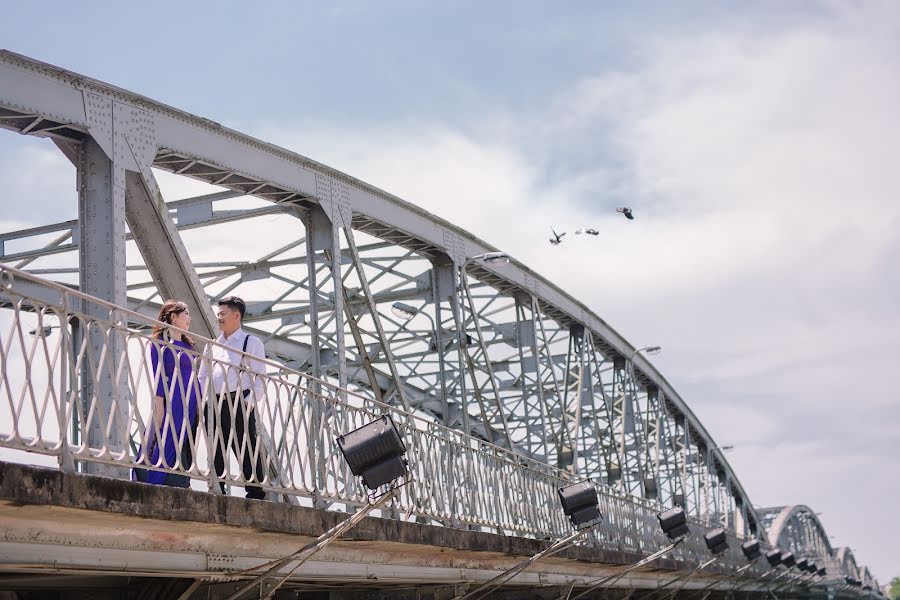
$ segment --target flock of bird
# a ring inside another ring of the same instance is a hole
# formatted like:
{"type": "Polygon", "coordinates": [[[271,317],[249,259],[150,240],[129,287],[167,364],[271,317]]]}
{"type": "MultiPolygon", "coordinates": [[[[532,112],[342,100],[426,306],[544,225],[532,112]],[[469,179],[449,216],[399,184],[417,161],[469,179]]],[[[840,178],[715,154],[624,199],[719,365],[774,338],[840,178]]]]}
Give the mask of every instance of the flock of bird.
{"type": "MultiPolygon", "coordinates": [[[[562,243],[562,239],[566,234],[566,232],[558,233],[551,227],[551,231],[553,235],[549,240],[552,245],[558,245],[562,243]]],[[[592,228],[582,228],[575,231],[575,235],[579,235],[583,234],[595,236],[599,236],[599,231],[592,228]]],[[[623,214],[628,220],[633,220],[634,216],[631,209],[628,207],[620,207],[616,209],[616,211],[623,214]]]]}

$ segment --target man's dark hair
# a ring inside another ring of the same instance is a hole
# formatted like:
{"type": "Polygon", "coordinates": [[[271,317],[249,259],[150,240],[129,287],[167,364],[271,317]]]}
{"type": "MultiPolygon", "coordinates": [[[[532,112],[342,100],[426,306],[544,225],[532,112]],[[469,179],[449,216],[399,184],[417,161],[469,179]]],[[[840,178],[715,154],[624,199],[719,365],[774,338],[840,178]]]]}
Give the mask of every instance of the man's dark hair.
{"type": "Polygon", "coordinates": [[[240,314],[242,322],[245,315],[246,309],[246,304],[239,296],[228,296],[218,301],[218,306],[226,306],[233,310],[237,310],[240,314]]]}

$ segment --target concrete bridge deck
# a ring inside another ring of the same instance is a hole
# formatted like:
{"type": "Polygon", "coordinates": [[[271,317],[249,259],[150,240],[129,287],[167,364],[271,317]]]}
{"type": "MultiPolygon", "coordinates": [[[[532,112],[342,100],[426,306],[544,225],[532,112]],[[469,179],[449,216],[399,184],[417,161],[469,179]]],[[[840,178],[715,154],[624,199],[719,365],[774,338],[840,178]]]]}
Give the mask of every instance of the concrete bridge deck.
{"type": "MultiPolygon", "coordinates": [[[[213,582],[217,577],[289,554],[347,517],[343,513],[233,497],[0,462],[0,573],[0,589],[27,585],[47,589],[63,584],[98,593],[93,597],[140,598],[148,590],[155,590],[153,597],[166,597],[164,591],[186,590],[194,579],[209,578],[191,598],[224,597],[236,584],[213,582]],[[116,588],[102,596],[103,588],[116,588]]],[[[283,597],[298,597],[295,593],[310,593],[329,598],[374,597],[389,591],[393,597],[448,598],[465,589],[466,582],[484,581],[545,548],[549,542],[367,516],[354,530],[303,565],[291,579],[283,597]]],[[[573,547],[537,564],[505,587],[516,597],[556,597],[573,585],[595,579],[641,557],[592,547],[573,547]]],[[[681,562],[668,556],[655,563],[654,569],[635,572],[619,581],[618,588],[651,590],[675,578],[681,562]]],[[[689,582],[688,589],[708,585],[708,575],[689,582]]]]}

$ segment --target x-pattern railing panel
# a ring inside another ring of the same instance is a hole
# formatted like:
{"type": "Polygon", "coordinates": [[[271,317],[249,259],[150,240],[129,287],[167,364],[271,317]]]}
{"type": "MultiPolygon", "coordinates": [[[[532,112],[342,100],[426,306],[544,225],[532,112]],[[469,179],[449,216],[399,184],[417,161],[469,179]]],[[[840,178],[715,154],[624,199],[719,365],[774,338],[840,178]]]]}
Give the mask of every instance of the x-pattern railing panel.
{"type": "MultiPolygon", "coordinates": [[[[557,500],[557,488],[572,480],[568,473],[430,421],[268,361],[265,374],[212,360],[206,352],[174,347],[150,335],[153,320],[0,265],[0,291],[6,308],[0,311],[0,360],[2,364],[0,447],[55,456],[63,468],[105,466],[120,476],[135,468],[186,475],[216,490],[220,482],[239,486],[258,482],[269,492],[322,505],[363,505],[366,495],[338,451],[334,439],[386,413],[394,416],[409,450],[411,478],[394,505],[384,509],[383,516],[484,528],[502,533],[540,537],[559,537],[570,531],[557,500]],[[208,410],[222,400],[207,386],[204,390],[196,374],[204,363],[207,369],[223,368],[246,373],[263,384],[266,393],[255,409],[262,441],[254,450],[232,433],[227,441],[219,427],[210,427],[208,410]],[[171,409],[164,411],[161,422],[154,416],[151,399],[162,378],[162,371],[153,367],[150,348],[155,345],[159,352],[176,349],[176,362],[193,366],[186,380],[180,374],[163,386],[168,407],[196,392],[199,422],[191,429],[189,411],[184,411],[180,428],[171,409]],[[234,457],[228,458],[225,473],[217,473],[210,459],[216,444],[223,447],[238,442],[265,466],[248,481],[234,457]],[[152,436],[177,442],[176,463],[153,462],[149,452],[143,452],[152,436]],[[25,281],[50,287],[64,301],[57,305],[20,293],[17,284],[25,281]],[[190,448],[193,458],[190,464],[180,462],[182,448],[190,448]],[[117,345],[123,350],[114,354],[107,350],[117,345]]],[[[660,505],[600,486],[601,511],[607,516],[590,542],[624,551],[649,552],[663,542],[655,519],[660,505]]],[[[703,553],[696,540],[686,542],[681,555],[688,560],[703,553]]]]}

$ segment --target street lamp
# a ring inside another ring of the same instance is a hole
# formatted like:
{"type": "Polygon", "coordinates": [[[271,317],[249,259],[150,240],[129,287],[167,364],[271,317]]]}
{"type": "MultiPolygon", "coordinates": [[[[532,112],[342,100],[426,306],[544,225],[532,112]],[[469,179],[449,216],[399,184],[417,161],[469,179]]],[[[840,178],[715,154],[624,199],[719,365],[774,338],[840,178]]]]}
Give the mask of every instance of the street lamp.
{"type": "Polygon", "coordinates": [[[413,306],[400,302],[396,302],[392,304],[391,310],[394,315],[401,319],[408,321],[418,314],[425,316],[430,321],[431,329],[430,351],[435,352],[437,349],[436,336],[437,334],[435,321],[429,314],[413,306]]]}
{"type": "Polygon", "coordinates": [[[631,353],[629,357],[629,361],[633,361],[634,356],[639,353],[644,352],[648,355],[655,355],[660,353],[662,349],[661,346],[647,346],[635,350],[631,353]]]}
{"type": "Polygon", "coordinates": [[[497,252],[488,252],[473,256],[466,260],[466,263],[477,260],[481,260],[487,264],[507,264],[511,261],[508,253],[496,251],[497,252]]]}

